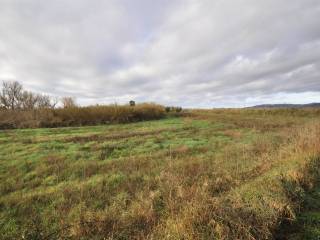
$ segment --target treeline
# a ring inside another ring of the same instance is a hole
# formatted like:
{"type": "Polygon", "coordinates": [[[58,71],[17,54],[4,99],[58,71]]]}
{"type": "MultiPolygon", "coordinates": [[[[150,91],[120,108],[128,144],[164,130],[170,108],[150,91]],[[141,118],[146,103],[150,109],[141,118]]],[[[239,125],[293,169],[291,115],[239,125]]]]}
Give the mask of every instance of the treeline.
{"type": "Polygon", "coordinates": [[[22,85],[18,82],[3,82],[2,87],[0,94],[0,108],[3,110],[29,110],[47,108],[54,108],[58,102],[58,98],[53,98],[48,95],[34,93],[30,91],[24,90],[22,85]]]}
{"type": "Polygon", "coordinates": [[[52,97],[48,95],[39,94],[24,90],[22,85],[17,82],[4,82],[0,94],[0,129],[29,128],[54,127],[75,126],[92,125],[114,123],[124,123],[159,119],[165,117],[167,113],[165,107],[160,105],[150,103],[136,104],[132,101],[127,105],[100,105],[84,107],[77,106],[75,99],[68,97],[60,99],[52,97]]]}

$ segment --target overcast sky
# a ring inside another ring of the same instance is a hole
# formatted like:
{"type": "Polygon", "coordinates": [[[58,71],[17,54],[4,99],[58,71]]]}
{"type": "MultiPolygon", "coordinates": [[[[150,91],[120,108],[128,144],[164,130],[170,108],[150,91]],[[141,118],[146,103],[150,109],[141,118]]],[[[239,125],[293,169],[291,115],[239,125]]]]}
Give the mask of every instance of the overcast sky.
{"type": "Polygon", "coordinates": [[[320,0],[268,0],[264,1],[250,0],[99,0],[0,0],[0,80],[17,80],[23,84],[26,89],[58,96],[75,96],[80,104],[109,103],[125,103],[132,99],[138,102],[156,102],[168,105],[180,105],[186,107],[239,107],[264,103],[297,103],[320,102],[320,0]]]}

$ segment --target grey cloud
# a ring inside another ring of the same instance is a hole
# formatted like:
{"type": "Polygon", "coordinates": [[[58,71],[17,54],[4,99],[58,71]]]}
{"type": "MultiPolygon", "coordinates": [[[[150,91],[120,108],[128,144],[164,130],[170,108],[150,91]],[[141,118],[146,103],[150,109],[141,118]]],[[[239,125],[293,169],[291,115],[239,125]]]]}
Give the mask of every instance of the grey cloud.
{"type": "Polygon", "coordinates": [[[133,99],[140,101],[153,101],[190,107],[239,106],[282,100],[302,102],[320,100],[320,29],[318,25],[320,13],[320,2],[316,0],[294,0],[289,2],[284,0],[259,1],[251,0],[201,0],[178,0],[148,1],[112,0],[108,1],[96,0],[61,0],[45,2],[40,0],[0,0],[0,80],[17,80],[22,82],[27,88],[55,95],[74,95],[82,104],[124,102],[133,99]]]}

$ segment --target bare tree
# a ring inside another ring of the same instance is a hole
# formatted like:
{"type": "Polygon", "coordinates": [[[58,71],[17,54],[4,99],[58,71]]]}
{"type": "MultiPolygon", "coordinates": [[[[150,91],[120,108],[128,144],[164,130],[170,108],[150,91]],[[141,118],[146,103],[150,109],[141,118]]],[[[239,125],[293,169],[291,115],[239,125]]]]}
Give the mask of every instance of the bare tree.
{"type": "Polygon", "coordinates": [[[51,97],[51,107],[52,109],[56,108],[56,107],[60,100],[59,101],[59,97],[55,96],[56,97],[51,97]]]}
{"type": "Polygon", "coordinates": [[[36,108],[38,101],[39,100],[38,95],[33,93],[34,92],[27,91],[23,91],[21,101],[21,108],[25,110],[32,110],[36,108]]]}
{"type": "MultiPolygon", "coordinates": [[[[26,110],[30,110],[42,108],[55,108],[59,100],[57,97],[53,98],[51,96],[42,94],[37,94],[33,92],[29,91],[24,91],[22,85],[18,82],[3,82],[2,89],[0,92],[0,109],[15,110],[19,109],[26,110]]],[[[71,104],[75,104],[74,99],[73,102],[67,101],[69,106],[71,106],[71,104]]]]}
{"type": "Polygon", "coordinates": [[[64,108],[76,107],[77,106],[75,98],[71,97],[63,97],[62,100],[62,104],[64,108]]]}
{"type": "Polygon", "coordinates": [[[2,86],[2,90],[0,93],[0,105],[6,109],[10,109],[13,110],[21,108],[21,104],[23,88],[21,84],[20,83],[16,81],[12,82],[6,82],[4,81],[2,86]]]}
{"type": "Polygon", "coordinates": [[[51,100],[50,96],[46,95],[44,95],[38,94],[37,97],[37,108],[49,108],[53,107],[51,105],[51,100]]]}

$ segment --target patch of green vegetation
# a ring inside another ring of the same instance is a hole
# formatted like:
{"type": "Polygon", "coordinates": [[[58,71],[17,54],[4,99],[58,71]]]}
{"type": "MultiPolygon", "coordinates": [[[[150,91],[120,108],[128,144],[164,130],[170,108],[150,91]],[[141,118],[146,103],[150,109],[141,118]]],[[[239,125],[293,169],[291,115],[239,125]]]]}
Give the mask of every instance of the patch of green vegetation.
{"type": "Polygon", "coordinates": [[[320,189],[319,187],[310,192],[307,191],[303,196],[303,200],[302,211],[298,215],[295,221],[291,225],[287,226],[286,234],[289,240],[303,239],[312,240],[320,239],[320,189]]]}

